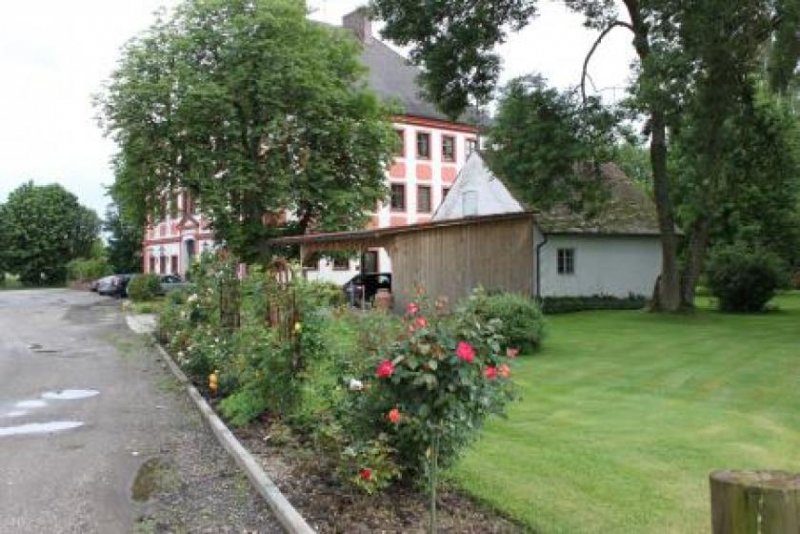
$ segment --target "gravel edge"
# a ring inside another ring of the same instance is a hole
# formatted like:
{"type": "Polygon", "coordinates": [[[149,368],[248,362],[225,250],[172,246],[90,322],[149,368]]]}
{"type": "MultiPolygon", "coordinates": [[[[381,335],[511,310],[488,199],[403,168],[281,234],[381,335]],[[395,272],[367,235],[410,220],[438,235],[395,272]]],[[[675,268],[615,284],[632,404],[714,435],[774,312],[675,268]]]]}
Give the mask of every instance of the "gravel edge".
{"type": "Polygon", "coordinates": [[[189,395],[212,430],[218,441],[245,473],[253,486],[265,500],[285,530],[292,534],[311,534],[315,532],[295,508],[290,503],[254,458],[242,445],[193,385],[167,352],[154,338],[153,340],[156,348],[175,376],[186,388],[189,395]]]}

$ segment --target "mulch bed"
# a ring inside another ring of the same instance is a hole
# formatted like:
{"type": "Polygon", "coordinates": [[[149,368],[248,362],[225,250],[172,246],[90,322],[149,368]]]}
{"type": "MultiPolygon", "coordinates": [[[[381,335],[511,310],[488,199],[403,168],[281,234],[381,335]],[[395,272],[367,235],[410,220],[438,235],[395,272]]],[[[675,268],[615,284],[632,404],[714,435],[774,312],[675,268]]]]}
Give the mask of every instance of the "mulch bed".
{"type": "MultiPolygon", "coordinates": [[[[356,492],[338,483],[308,448],[279,429],[273,434],[269,422],[262,421],[234,431],[237,437],[254,456],[286,497],[314,529],[321,533],[392,533],[425,532],[428,518],[427,499],[424,494],[405,487],[393,488],[383,494],[371,496],[356,492]]],[[[526,529],[452,488],[442,488],[438,501],[439,532],[466,533],[493,533],[524,532],[526,529]]]]}

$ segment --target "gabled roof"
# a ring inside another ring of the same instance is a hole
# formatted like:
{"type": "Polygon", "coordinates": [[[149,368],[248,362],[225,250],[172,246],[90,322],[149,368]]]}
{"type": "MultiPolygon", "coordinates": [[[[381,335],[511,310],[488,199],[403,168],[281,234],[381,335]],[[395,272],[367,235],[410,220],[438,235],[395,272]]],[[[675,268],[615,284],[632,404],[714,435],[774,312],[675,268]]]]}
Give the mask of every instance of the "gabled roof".
{"type": "Polygon", "coordinates": [[[474,192],[478,194],[477,211],[473,216],[482,216],[506,213],[517,213],[525,211],[525,207],[514,197],[503,183],[491,173],[482,157],[476,151],[469,155],[457,178],[444,202],[438,207],[431,220],[438,221],[458,219],[464,217],[463,211],[463,193],[474,192]]]}
{"type": "Polygon", "coordinates": [[[538,225],[544,233],[559,234],[635,235],[660,235],[655,205],[646,193],[621,171],[614,163],[601,164],[601,178],[608,191],[608,198],[590,215],[575,212],[564,204],[545,210],[537,210],[535,206],[527,205],[514,196],[502,180],[492,173],[478,152],[470,156],[447,197],[434,214],[433,221],[451,220],[463,217],[463,194],[472,191],[477,192],[477,216],[505,213],[516,213],[534,211],[538,225]]]}
{"type": "Polygon", "coordinates": [[[407,115],[445,121],[451,120],[442,113],[428,100],[423,96],[422,88],[417,80],[420,73],[419,69],[398,53],[379,40],[373,38],[364,43],[361,59],[364,64],[369,70],[368,77],[369,86],[383,99],[389,101],[396,101],[401,107],[403,113],[407,115]]]}
{"type": "Polygon", "coordinates": [[[345,16],[342,27],[354,31],[355,35],[362,47],[361,61],[368,70],[367,81],[370,88],[383,100],[399,104],[401,113],[409,116],[476,126],[485,119],[475,110],[469,110],[458,119],[454,120],[438,110],[434,103],[427,98],[419,81],[419,77],[422,71],[402,55],[380,40],[372,35],[372,24],[364,10],[360,8],[345,16]]]}

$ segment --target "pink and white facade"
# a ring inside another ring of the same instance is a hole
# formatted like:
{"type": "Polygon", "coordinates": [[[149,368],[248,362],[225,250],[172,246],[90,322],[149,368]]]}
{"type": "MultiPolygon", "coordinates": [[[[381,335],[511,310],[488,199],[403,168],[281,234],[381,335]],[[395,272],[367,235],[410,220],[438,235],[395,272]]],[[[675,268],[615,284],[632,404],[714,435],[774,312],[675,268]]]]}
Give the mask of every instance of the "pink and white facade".
{"type": "MultiPolygon", "coordinates": [[[[453,184],[467,157],[478,145],[478,127],[466,123],[451,121],[435,110],[434,106],[420,97],[421,89],[416,83],[417,69],[383,43],[373,37],[370,21],[357,11],[344,18],[344,25],[354,31],[364,46],[362,60],[369,69],[369,83],[381,97],[401,102],[405,108],[405,114],[394,117],[394,126],[402,145],[386,174],[386,181],[392,192],[390,200],[377,206],[368,225],[371,229],[428,222],[453,184]]],[[[194,209],[191,199],[185,194],[176,199],[172,215],[148,228],[143,245],[144,271],[161,274],[185,273],[194,257],[214,245],[214,236],[199,210],[194,209]]],[[[309,279],[320,279],[342,284],[354,276],[363,267],[368,272],[391,272],[391,261],[384,250],[370,250],[362,257],[338,262],[324,258],[312,264],[304,265],[309,279]]]]}

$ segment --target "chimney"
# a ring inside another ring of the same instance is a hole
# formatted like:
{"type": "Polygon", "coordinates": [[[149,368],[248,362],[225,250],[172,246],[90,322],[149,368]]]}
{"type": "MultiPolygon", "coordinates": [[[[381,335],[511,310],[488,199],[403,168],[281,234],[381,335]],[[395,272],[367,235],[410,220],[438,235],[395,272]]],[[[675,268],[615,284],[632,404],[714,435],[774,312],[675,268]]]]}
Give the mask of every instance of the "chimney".
{"type": "Polygon", "coordinates": [[[372,21],[369,19],[367,9],[366,7],[361,7],[343,17],[343,27],[347,28],[354,32],[359,41],[363,43],[368,43],[373,40],[372,27],[372,21]]]}

